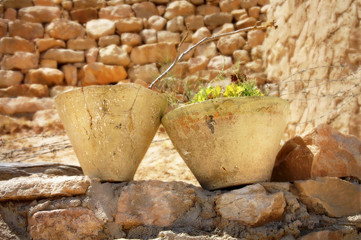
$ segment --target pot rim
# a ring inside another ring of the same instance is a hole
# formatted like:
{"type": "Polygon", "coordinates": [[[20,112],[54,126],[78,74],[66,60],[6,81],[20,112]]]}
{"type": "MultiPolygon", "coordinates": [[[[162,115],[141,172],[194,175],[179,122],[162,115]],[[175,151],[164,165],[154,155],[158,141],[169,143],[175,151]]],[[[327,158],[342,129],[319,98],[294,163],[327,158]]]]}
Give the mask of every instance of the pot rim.
{"type": "Polygon", "coordinates": [[[208,99],[204,101],[189,104],[185,104],[174,109],[166,113],[163,117],[164,119],[171,115],[184,110],[185,109],[189,110],[190,111],[200,105],[211,105],[217,103],[221,104],[222,103],[229,101],[235,102],[247,102],[247,101],[252,99],[265,100],[277,102],[284,104],[289,106],[289,101],[286,100],[279,97],[269,96],[244,96],[240,97],[224,97],[212,99],[208,99]]]}

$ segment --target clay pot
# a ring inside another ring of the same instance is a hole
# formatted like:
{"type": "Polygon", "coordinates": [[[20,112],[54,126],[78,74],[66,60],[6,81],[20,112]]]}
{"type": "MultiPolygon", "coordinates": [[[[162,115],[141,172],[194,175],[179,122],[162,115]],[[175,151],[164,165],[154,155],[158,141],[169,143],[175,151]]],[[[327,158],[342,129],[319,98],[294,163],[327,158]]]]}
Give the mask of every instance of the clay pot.
{"type": "Polygon", "coordinates": [[[135,172],[146,152],[160,124],[160,120],[167,106],[167,99],[165,95],[155,92],[136,84],[121,84],[123,85],[105,86],[93,86],[81,88],[60,94],[55,100],[57,110],[85,175],[99,178],[105,181],[129,181],[133,179],[135,172]]]}
{"type": "Polygon", "coordinates": [[[183,106],[169,112],[162,119],[162,123],[175,147],[197,179],[203,188],[210,190],[270,180],[275,158],[280,146],[280,141],[284,133],[289,106],[288,102],[278,97],[256,97],[223,98],[208,100],[203,102],[183,106]]]}

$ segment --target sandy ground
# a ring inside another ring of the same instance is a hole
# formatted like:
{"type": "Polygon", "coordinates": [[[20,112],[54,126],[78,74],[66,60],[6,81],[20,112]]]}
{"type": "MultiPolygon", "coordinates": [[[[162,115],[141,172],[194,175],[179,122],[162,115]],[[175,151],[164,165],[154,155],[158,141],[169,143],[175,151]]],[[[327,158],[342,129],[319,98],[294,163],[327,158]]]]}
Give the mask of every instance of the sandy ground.
{"type": "MultiPolygon", "coordinates": [[[[80,165],[75,154],[68,138],[64,131],[48,132],[44,132],[40,134],[35,134],[30,131],[9,135],[4,135],[0,136],[0,162],[53,162],[72,165],[80,165]]],[[[145,180],[182,181],[199,186],[197,181],[180,156],[169,139],[162,126],[154,138],[135,175],[134,180],[145,180]]]]}

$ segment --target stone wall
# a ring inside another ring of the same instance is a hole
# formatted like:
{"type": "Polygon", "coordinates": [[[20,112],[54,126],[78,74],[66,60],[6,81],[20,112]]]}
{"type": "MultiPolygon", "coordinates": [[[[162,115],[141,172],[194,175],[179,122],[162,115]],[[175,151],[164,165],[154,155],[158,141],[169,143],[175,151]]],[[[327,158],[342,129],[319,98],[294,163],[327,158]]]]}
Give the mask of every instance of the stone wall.
{"type": "Polygon", "coordinates": [[[287,131],[289,135],[301,134],[309,131],[321,123],[329,123],[335,128],[345,133],[361,137],[361,87],[360,83],[361,77],[361,70],[360,66],[361,60],[361,11],[360,1],[352,0],[341,0],[331,1],[323,0],[315,1],[309,0],[302,1],[292,0],[290,1],[271,1],[267,16],[269,20],[275,20],[279,28],[269,30],[263,45],[264,49],[264,61],[268,81],[279,83],[280,95],[284,98],[290,99],[291,104],[290,121],[287,131]]]}
{"type": "MultiPolygon", "coordinates": [[[[136,81],[140,80],[149,84],[176,56],[177,48],[188,27],[189,34],[180,50],[183,51],[202,38],[254,25],[258,21],[265,21],[265,15],[261,8],[268,3],[264,0],[212,1],[197,0],[187,1],[154,0],[150,1],[134,0],[61,0],[4,0],[0,5],[0,50],[1,56],[0,87],[5,88],[23,84],[39,84],[49,87],[57,85],[80,86],[136,81]]],[[[209,81],[218,75],[219,70],[225,70],[238,61],[243,66],[251,73],[255,73],[260,85],[265,80],[258,47],[262,44],[265,34],[263,30],[255,30],[248,33],[242,33],[205,44],[186,55],[185,59],[177,65],[173,72],[173,77],[181,77],[184,84],[188,81],[209,81]]]]}

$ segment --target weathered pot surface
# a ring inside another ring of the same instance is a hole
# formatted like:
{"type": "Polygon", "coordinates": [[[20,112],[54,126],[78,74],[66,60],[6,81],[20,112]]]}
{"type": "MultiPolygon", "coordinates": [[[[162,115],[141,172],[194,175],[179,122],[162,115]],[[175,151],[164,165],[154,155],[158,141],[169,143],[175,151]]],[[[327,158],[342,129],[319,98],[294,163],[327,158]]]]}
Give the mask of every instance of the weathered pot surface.
{"type": "Polygon", "coordinates": [[[279,144],[284,132],[287,121],[287,117],[289,106],[288,102],[279,98],[261,96],[263,97],[220,98],[183,106],[168,113],[162,118],[162,123],[175,147],[204,189],[210,190],[270,180],[276,155],[279,149],[279,144]]]}
{"type": "Polygon", "coordinates": [[[165,95],[155,92],[136,84],[121,84],[123,85],[105,86],[93,86],[81,88],[60,94],[55,100],[57,110],[66,130],[78,159],[85,175],[98,178],[108,181],[129,181],[133,179],[136,170],[147,150],[160,124],[160,120],[167,106],[167,99],[165,95]]]}

